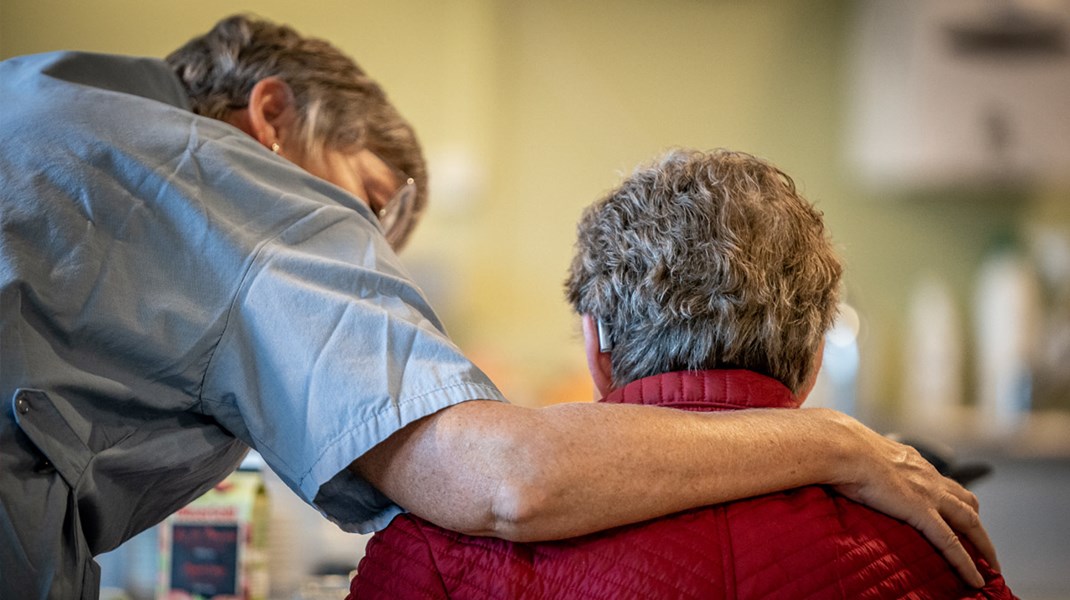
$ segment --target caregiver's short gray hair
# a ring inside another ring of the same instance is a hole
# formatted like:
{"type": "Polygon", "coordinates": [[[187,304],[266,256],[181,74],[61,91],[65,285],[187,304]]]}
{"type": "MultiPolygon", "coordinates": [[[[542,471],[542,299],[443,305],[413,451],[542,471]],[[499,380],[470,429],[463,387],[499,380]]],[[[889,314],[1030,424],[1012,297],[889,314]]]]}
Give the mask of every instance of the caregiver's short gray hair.
{"type": "Polygon", "coordinates": [[[586,209],[579,223],[576,250],[566,284],[566,296],[576,312],[604,320],[611,332],[613,381],[618,387],[636,379],[670,371],[741,367],[771,376],[797,393],[813,370],[820,341],[836,316],[842,266],[827,236],[821,213],[799,194],[791,178],[767,162],[743,152],[675,150],[638,169],[609,194],[586,209]]]}
{"type": "Polygon", "coordinates": [[[189,96],[195,113],[224,121],[230,111],[246,107],[253,87],[260,80],[274,76],[286,82],[293,92],[298,116],[298,127],[303,136],[301,152],[314,155],[323,147],[345,151],[367,148],[416,181],[417,195],[412,211],[392,234],[391,244],[396,248],[403,246],[426,206],[428,184],[426,167],[421,148],[411,127],[388,100],[382,88],[350,58],[326,41],[302,36],[290,27],[245,15],[235,15],[219,21],[208,33],[194,38],[168,56],[166,60],[179,77],[189,96]]]}

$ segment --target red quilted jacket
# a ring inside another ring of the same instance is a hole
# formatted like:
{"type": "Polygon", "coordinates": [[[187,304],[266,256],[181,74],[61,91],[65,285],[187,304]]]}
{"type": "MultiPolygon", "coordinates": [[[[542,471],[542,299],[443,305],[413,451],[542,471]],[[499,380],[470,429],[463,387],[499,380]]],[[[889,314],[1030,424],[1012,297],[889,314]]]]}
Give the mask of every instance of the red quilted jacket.
{"type": "MultiPolygon", "coordinates": [[[[861,599],[1014,598],[1001,576],[980,561],[987,584],[981,591],[965,586],[938,552],[912,527],[855,503],[820,485],[688,511],[663,518],[568,540],[538,543],[516,543],[449,532],[411,515],[401,515],[369,542],[349,596],[358,600],[434,598],[496,599],[661,599],[780,598],[861,599]]],[[[602,401],[649,404],[702,411],[760,407],[794,408],[798,403],[788,389],[776,381],[749,371],[722,370],[693,373],[669,373],[633,382],[602,401]]]]}

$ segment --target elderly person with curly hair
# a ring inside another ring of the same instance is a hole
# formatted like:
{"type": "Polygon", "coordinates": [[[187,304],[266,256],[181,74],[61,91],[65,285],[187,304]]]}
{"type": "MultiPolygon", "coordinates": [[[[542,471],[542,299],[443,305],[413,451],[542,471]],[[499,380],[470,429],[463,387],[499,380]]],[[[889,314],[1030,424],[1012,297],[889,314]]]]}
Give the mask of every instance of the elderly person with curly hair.
{"type": "MultiPolygon", "coordinates": [[[[768,163],[747,154],[722,150],[709,153],[679,150],[639,170],[583,213],[567,287],[567,299],[582,318],[588,367],[602,404],[642,405],[696,412],[799,408],[811,390],[821,364],[823,336],[835,317],[842,267],[825,232],[820,213],[796,192],[792,179],[768,163]]],[[[825,486],[811,486],[690,511],[561,542],[522,544],[463,536],[404,514],[371,540],[352,585],[352,598],[592,598],[621,599],[700,598],[1013,598],[1002,577],[981,559],[985,583],[980,591],[964,584],[937,551],[912,527],[855,503],[825,486]]],[[[776,440],[757,438],[751,452],[790,462],[776,440]]],[[[632,448],[635,458],[659,449],[632,448]]],[[[701,452],[719,453],[715,440],[701,452]]],[[[635,498],[621,493],[619,503],[631,503],[635,498]]]]}
{"type": "Polygon", "coordinates": [[[918,455],[834,411],[811,411],[806,418],[785,419],[774,410],[728,417],[605,404],[578,404],[534,410],[511,405],[455,345],[395,253],[410,236],[427,202],[427,173],[416,136],[373,79],[333,45],[261,19],[236,15],[189,41],[164,60],[71,52],[15,57],[0,68],[0,353],[0,598],[96,598],[99,572],[93,558],[159,521],[224,478],[252,447],[295,493],[348,531],[375,531],[406,510],[454,530],[515,540],[543,540],[579,535],[698,506],[820,482],[918,526],[978,586],[982,577],[951,529],[959,528],[992,555],[973,494],[941,476],[918,455]],[[780,458],[756,449],[779,446],[780,458]]]}

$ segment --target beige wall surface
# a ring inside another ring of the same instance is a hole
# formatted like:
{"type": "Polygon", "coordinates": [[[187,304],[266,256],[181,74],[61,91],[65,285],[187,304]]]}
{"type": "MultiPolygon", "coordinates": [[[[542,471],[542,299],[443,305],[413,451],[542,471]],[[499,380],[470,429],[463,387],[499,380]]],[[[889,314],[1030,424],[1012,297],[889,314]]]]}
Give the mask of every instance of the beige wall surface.
{"type": "Polygon", "coordinates": [[[768,157],[793,176],[803,192],[823,210],[848,265],[847,297],[863,317],[860,404],[863,417],[880,418],[898,394],[904,308],[911,286],[926,272],[947,280],[966,319],[977,269],[993,239],[1034,219],[1070,224],[1065,191],[955,191],[896,194],[867,190],[856,184],[844,160],[846,42],[853,3],[845,1],[793,2],[785,0],[733,1],[693,0],[585,2],[566,0],[460,0],[324,1],[312,3],[219,0],[172,3],[125,0],[4,0],[0,12],[0,58],[58,48],[162,56],[227,13],[249,10],[334,42],[382,82],[400,108],[414,123],[426,147],[432,175],[432,209],[405,258],[438,307],[453,336],[521,403],[586,398],[576,321],[562,299],[561,283],[570,257],[574,224],[583,208],[639,162],[670,146],[733,147],[768,157]]]}

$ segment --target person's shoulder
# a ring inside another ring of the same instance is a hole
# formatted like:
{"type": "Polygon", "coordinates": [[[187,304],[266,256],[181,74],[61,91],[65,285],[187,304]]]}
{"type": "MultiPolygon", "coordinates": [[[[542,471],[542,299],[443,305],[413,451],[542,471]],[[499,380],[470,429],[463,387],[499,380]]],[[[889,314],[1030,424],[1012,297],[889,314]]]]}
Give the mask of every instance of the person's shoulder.
{"type": "Polygon", "coordinates": [[[437,527],[407,513],[402,513],[393,519],[388,527],[376,533],[368,543],[358,566],[357,575],[351,582],[349,598],[393,598],[406,597],[443,598],[447,596],[431,546],[425,537],[426,533],[435,533],[437,527]]]}
{"type": "Polygon", "coordinates": [[[144,97],[188,109],[188,96],[177,77],[164,61],[157,58],[77,51],[56,51],[45,53],[17,56],[0,63],[5,86],[21,85],[32,79],[43,80],[144,97]]]}

